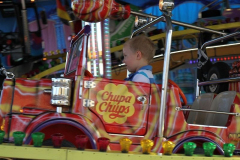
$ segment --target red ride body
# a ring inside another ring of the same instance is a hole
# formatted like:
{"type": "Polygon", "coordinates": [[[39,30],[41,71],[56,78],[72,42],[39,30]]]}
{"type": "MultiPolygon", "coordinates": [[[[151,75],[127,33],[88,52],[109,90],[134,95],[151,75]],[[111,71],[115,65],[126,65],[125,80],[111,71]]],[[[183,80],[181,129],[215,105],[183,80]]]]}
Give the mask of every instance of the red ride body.
{"type": "MultiPolygon", "coordinates": [[[[0,112],[1,128],[6,132],[5,139],[10,141],[14,141],[12,135],[14,131],[22,131],[26,132],[26,137],[24,142],[27,144],[31,143],[31,133],[36,132],[44,132],[46,135],[44,141],[48,141],[53,133],[61,133],[65,135],[65,140],[76,147],[75,136],[83,133],[89,137],[89,142],[86,148],[97,148],[96,142],[98,137],[105,137],[110,139],[109,150],[120,150],[119,140],[124,137],[130,138],[133,142],[130,151],[141,151],[140,141],[143,139],[150,139],[154,140],[154,146],[151,151],[158,152],[162,152],[162,141],[167,140],[173,141],[176,145],[174,152],[181,152],[182,148],[183,142],[190,141],[196,142],[200,148],[202,143],[207,141],[211,141],[217,144],[218,152],[222,154],[222,147],[224,143],[232,143],[236,146],[236,150],[240,150],[239,138],[235,136],[240,134],[240,118],[236,116],[230,116],[227,125],[220,127],[212,126],[187,124],[183,111],[177,111],[175,107],[182,107],[179,88],[177,86],[169,84],[168,89],[164,128],[164,137],[158,137],[159,127],[158,129],[160,107],[161,85],[141,83],[101,78],[97,78],[81,75],[83,68],[83,60],[87,50],[87,38],[89,34],[84,28],[80,33],[82,36],[82,50],[78,53],[74,51],[74,45],[68,55],[65,71],[65,78],[72,79],[72,86],[71,105],[63,108],[63,113],[56,113],[56,106],[50,104],[51,94],[43,92],[52,88],[52,84],[50,79],[31,80],[20,78],[5,81],[3,90],[1,94],[0,112]],[[147,100],[143,103],[137,100],[139,96],[144,96],[147,100]],[[75,68],[71,66],[76,57],[77,61],[75,68]],[[89,106],[87,102],[93,102],[94,106],[89,106]],[[95,86],[88,86],[89,82],[95,86]]],[[[240,113],[239,99],[240,95],[237,92],[231,112],[240,113]]]]}

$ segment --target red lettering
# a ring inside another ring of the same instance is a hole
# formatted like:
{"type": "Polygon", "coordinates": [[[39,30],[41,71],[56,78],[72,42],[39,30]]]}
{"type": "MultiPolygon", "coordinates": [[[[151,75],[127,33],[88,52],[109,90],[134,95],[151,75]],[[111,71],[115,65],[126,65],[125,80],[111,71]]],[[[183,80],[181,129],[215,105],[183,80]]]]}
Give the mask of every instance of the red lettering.
{"type": "Polygon", "coordinates": [[[110,103],[109,101],[107,107],[106,112],[114,112],[112,111],[113,109],[113,105],[111,105],[111,101],[110,103]]]}
{"type": "Polygon", "coordinates": [[[126,106],[124,113],[129,113],[129,110],[130,106],[128,106],[127,108],[126,106]]]}
{"type": "Polygon", "coordinates": [[[121,96],[120,101],[119,99],[118,104],[121,102],[123,102],[125,100],[125,96],[121,96]]]}
{"type": "Polygon", "coordinates": [[[120,106],[119,113],[123,113],[125,109],[125,106],[120,106]]]}
{"type": "Polygon", "coordinates": [[[113,95],[112,92],[104,91],[106,92],[103,92],[102,96],[102,100],[106,101],[117,102],[118,105],[121,101],[122,102],[130,103],[132,97],[130,96],[126,96],[128,97],[117,95],[113,95]]]}
{"type": "Polygon", "coordinates": [[[99,109],[102,113],[103,112],[106,111],[107,107],[106,106],[107,106],[107,102],[104,102],[100,104],[99,109]],[[104,107],[106,108],[101,108],[104,107]],[[103,106],[104,104],[105,106],[103,106]]]}
{"type": "Polygon", "coordinates": [[[117,118],[121,118],[125,117],[128,112],[129,114],[130,106],[125,106],[120,104],[121,102],[130,103],[132,98],[131,96],[117,95],[113,95],[113,92],[106,91],[104,92],[103,92],[101,97],[104,102],[102,102],[99,106],[99,111],[102,112],[106,112],[110,113],[109,116],[109,118],[113,119],[117,118]],[[116,102],[118,103],[113,103],[116,102]]]}
{"type": "Polygon", "coordinates": [[[130,103],[132,97],[131,96],[127,96],[125,100],[126,103],[130,103]]]}
{"type": "Polygon", "coordinates": [[[105,98],[105,93],[107,97],[109,93],[110,92],[106,91],[102,94],[102,100],[107,101],[107,98],[105,98]]]}
{"type": "Polygon", "coordinates": [[[112,100],[113,96],[111,91],[107,99],[107,101],[114,101],[112,100]]]}

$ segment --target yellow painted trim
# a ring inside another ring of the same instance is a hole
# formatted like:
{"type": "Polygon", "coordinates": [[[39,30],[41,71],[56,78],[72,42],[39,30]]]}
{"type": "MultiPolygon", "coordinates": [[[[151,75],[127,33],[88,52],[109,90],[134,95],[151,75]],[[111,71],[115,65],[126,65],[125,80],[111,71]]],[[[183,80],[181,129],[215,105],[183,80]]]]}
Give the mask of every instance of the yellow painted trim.
{"type": "Polygon", "coordinates": [[[46,60],[52,59],[56,59],[62,57],[66,57],[66,53],[59,53],[61,54],[57,54],[49,56],[43,57],[44,58],[48,59],[46,60]]]}
{"type": "Polygon", "coordinates": [[[51,73],[52,73],[65,68],[65,63],[63,63],[59,65],[53,67],[38,74],[30,78],[31,79],[38,79],[48,75],[51,73]]]}
{"type": "Polygon", "coordinates": [[[78,160],[80,156],[82,160],[114,160],[161,160],[207,160],[225,160],[230,158],[232,160],[239,160],[240,156],[226,157],[225,157],[222,155],[215,155],[212,157],[207,157],[203,155],[186,156],[182,154],[174,154],[170,156],[168,155],[157,155],[156,153],[144,154],[137,152],[122,153],[119,151],[117,151],[99,152],[95,150],[93,151],[89,150],[85,151],[73,150],[68,150],[67,159],[70,160],[78,160]]]}
{"type": "Polygon", "coordinates": [[[121,45],[114,47],[110,49],[110,51],[111,53],[122,50],[123,46],[124,45],[121,45]]]}
{"type": "Polygon", "coordinates": [[[42,159],[61,160],[66,160],[66,157],[67,149],[59,149],[51,147],[44,147],[46,148],[39,147],[35,147],[27,145],[19,146],[14,146],[14,144],[1,144],[0,147],[0,157],[16,158],[27,159],[42,159]]]}
{"type": "Polygon", "coordinates": [[[148,160],[146,159],[155,160],[182,160],[180,159],[189,160],[230,160],[228,159],[235,160],[239,160],[240,156],[226,157],[222,155],[213,155],[213,157],[207,157],[203,155],[200,155],[186,156],[182,154],[174,154],[170,156],[166,155],[158,155],[155,153],[151,153],[147,155],[140,152],[136,152],[122,153],[119,151],[114,151],[100,152],[97,150],[90,149],[83,151],[78,150],[75,148],[54,148],[49,146],[49,147],[43,146],[45,147],[34,147],[30,145],[16,146],[14,146],[14,144],[7,143],[9,144],[1,144],[0,147],[0,157],[9,158],[33,159],[40,159],[45,160],[49,159],[54,160],[80,160],[78,159],[85,160],[121,160],[148,160]]]}

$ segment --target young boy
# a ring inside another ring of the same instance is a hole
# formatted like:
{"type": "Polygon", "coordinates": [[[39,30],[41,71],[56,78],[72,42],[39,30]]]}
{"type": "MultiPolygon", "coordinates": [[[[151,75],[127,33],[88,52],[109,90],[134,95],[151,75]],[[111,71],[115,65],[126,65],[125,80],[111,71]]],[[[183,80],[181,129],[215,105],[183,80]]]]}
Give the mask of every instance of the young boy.
{"type": "Polygon", "coordinates": [[[149,65],[149,63],[152,59],[155,54],[155,48],[154,44],[148,37],[144,36],[137,36],[127,41],[123,46],[123,57],[124,55],[123,63],[125,63],[129,72],[131,72],[131,73],[128,78],[124,79],[128,81],[141,82],[150,83],[154,83],[154,78],[152,72],[152,66],[149,65]]]}

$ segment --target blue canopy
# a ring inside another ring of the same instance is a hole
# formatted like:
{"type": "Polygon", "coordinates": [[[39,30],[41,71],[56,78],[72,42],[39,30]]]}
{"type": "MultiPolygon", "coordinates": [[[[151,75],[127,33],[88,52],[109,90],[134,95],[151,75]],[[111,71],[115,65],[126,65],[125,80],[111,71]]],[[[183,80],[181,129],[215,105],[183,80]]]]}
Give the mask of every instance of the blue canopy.
{"type": "MultiPolygon", "coordinates": [[[[143,9],[145,9],[152,6],[157,5],[158,5],[159,1],[160,0],[117,0],[117,2],[122,3],[126,3],[134,5],[139,7],[143,9]]],[[[174,0],[174,2],[175,6],[176,6],[182,3],[187,2],[195,2],[199,3],[199,2],[203,4],[204,5],[206,5],[214,1],[212,0],[174,0]]],[[[240,4],[240,0],[228,0],[231,5],[236,4],[240,4]]],[[[223,0],[217,0],[220,2],[223,0]]]]}
{"type": "MultiPolygon", "coordinates": [[[[195,23],[197,21],[199,12],[201,12],[203,7],[208,4],[214,1],[215,0],[174,0],[175,7],[174,8],[172,12],[172,19],[174,20],[183,22],[191,24],[195,23]]],[[[159,0],[115,0],[119,3],[128,3],[134,5],[143,9],[145,13],[150,14],[157,16],[163,15],[161,11],[160,11],[158,6],[159,0]]],[[[222,2],[225,0],[218,0],[213,4],[209,7],[214,7],[211,9],[215,9],[222,10],[222,6],[224,9],[224,5],[222,2]]],[[[228,0],[231,9],[232,8],[240,8],[240,0],[228,0]]],[[[161,22],[155,25],[158,29],[165,29],[165,23],[161,22]]],[[[178,26],[178,30],[183,30],[184,28],[180,26],[179,28],[178,26]]],[[[209,9],[208,6],[205,10],[209,9]]]]}

